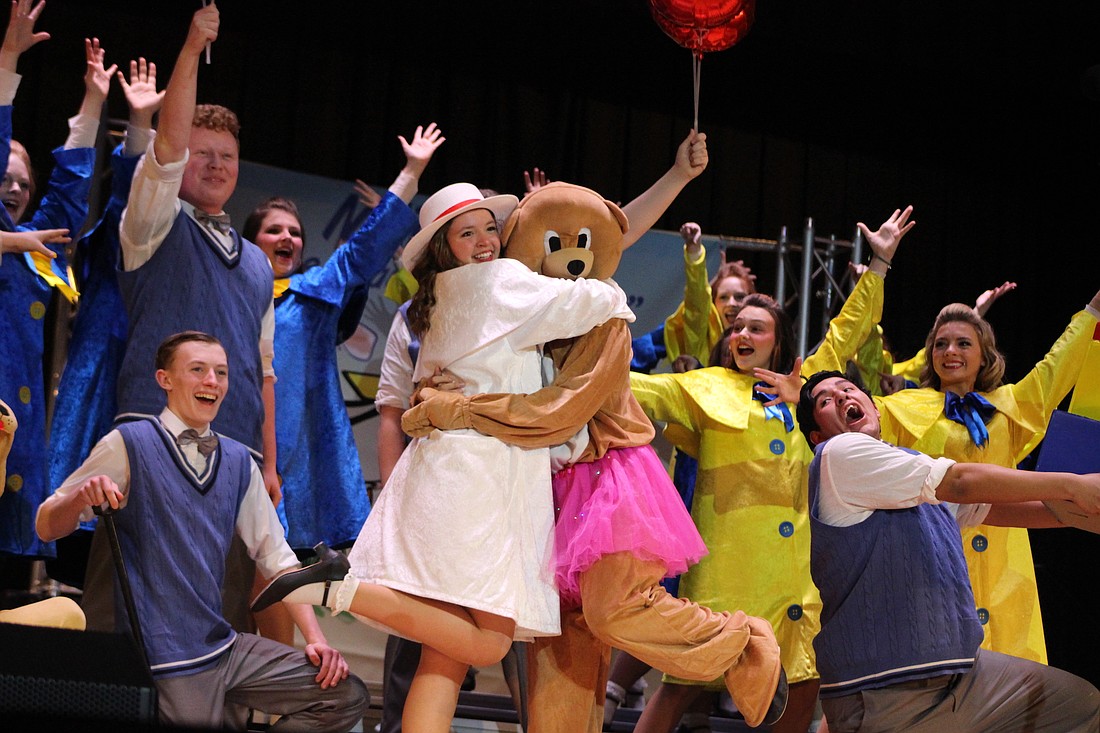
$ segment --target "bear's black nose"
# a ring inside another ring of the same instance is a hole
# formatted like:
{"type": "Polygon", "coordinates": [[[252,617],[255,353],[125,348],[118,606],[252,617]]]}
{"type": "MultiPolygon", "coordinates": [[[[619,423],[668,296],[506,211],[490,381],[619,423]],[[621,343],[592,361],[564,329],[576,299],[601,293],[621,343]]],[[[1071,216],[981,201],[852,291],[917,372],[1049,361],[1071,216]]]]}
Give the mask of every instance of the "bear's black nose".
{"type": "Polygon", "coordinates": [[[579,260],[571,260],[567,266],[568,272],[575,277],[579,276],[585,270],[585,263],[579,260]]]}

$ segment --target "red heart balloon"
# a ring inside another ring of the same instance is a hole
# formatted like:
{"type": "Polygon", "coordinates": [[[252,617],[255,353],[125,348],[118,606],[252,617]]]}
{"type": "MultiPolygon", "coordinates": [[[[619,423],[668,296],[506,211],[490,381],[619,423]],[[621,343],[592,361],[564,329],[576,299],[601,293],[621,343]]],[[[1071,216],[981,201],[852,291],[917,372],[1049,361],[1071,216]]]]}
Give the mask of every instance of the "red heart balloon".
{"type": "Polygon", "coordinates": [[[728,23],[742,8],[746,0],[651,0],[650,4],[652,11],[663,16],[670,23],[681,26],[704,28],[713,28],[728,23]]]}
{"type": "Polygon", "coordinates": [[[724,50],[736,44],[748,33],[755,16],[755,0],[650,0],[651,12],[657,25],[678,44],[698,54],[724,50]]]}

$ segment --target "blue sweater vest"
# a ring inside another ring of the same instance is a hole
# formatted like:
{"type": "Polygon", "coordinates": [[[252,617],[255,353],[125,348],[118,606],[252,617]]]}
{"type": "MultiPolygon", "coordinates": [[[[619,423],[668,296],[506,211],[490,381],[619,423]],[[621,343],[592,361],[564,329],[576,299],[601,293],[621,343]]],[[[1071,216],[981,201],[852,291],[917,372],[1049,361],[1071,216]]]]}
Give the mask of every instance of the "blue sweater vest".
{"type": "Polygon", "coordinates": [[[922,504],[908,509],[878,510],[861,523],[847,527],[828,526],[817,519],[822,445],[818,447],[808,475],[811,528],[811,573],[822,597],[822,629],[814,640],[822,697],[838,696],[906,681],[970,670],[983,637],[964,560],[959,526],[945,505],[922,504]]]}
{"type": "Polygon", "coordinates": [[[238,254],[229,259],[202,233],[202,228],[181,210],[168,235],[150,260],[134,271],[119,271],[119,284],[130,322],[126,350],[118,378],[117,393],[119,415],[158,415],[165,406],[165,396],[153,377],[156,348],[166,336],[185,330],[199,330],[218,337],[227,352],[231,387],[212,427],[260,453],[262,449],[263,404],[262,399],[262,366],[259,351],[262,318],[272,301],[272,271],[263,251],[233,232],[238,254]]]}
{"type": "MultiPolygon", "coordinates": [[[[235,633],[222,614],[221,590],[230,543],[235,532],[239,507],[249,485],[252,458],[246,447],[223,436],[202,480],[191,473],[172,436],[154,419],[127,422],[118,427],[126,446],[130,469],[130,488],[125,508],[117,512],[115,520],[153,675],[172,676],[195,673],[212,666],[235,638],[235,633]]],[[[119,631],[129,630],[128,615],[117,613],[116,622],[119,631]]],[[[116,592],[116,606],[122,608],[122,600],[116,592]]]]}

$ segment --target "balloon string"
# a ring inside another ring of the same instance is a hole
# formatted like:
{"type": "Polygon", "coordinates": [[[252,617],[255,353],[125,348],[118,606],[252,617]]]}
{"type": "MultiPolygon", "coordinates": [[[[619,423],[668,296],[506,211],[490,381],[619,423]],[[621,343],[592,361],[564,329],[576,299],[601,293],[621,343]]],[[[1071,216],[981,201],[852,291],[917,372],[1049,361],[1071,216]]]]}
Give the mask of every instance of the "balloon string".
{"type": "Polygon", "coordinates": [[[692,52],[694,98],[694,121],[693,130],[698,131],[699,127],[698,122],[700,83],[702,53],[692,52]]]}

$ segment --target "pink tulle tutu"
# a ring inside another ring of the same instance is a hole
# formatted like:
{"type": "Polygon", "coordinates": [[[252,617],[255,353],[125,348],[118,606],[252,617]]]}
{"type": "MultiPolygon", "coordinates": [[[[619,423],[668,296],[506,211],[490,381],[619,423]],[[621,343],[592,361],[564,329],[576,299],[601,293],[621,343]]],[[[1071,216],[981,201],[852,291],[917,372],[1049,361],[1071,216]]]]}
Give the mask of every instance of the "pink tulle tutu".
{"type": "Polygon", "coordinates": [[[596,462],[575,464],[554,474],[553,483],[556,516],[555,531],[555,575],[563,605],[567,608],[580,606],[579,575],[604,555],[627,551],[644,560],[662,562],[667,568],[666,576],[680,575],[707,553],[706,547],[660,459],[650,446],[613,449],[596,462]]]}

